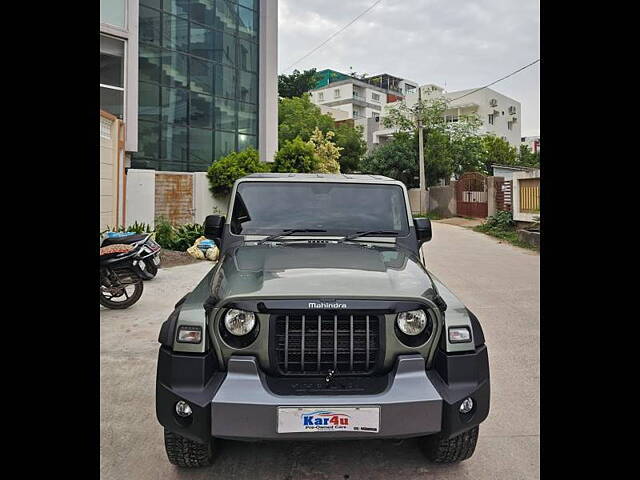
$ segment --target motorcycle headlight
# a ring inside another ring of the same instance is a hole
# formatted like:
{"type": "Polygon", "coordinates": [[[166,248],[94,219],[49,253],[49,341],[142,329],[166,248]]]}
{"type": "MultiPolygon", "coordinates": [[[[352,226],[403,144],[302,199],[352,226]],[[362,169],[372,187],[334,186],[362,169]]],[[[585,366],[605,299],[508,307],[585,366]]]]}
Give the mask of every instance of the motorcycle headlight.
{"type": "Polygon", "coordinates": [[[244,336],[252,331],[256,322],[254,313],[237,309],[230,309],[225,315],[224,324],[228,332],[236,336],[244,336]]]}
{"type": "Polygon", "coordinates": [[[423,332],[427,324],[427,314],[422,310],[412,310],[414,311],[402,312],[397,315],[397,324],[400,331],[407,335],[414,336],[423,332]]]}

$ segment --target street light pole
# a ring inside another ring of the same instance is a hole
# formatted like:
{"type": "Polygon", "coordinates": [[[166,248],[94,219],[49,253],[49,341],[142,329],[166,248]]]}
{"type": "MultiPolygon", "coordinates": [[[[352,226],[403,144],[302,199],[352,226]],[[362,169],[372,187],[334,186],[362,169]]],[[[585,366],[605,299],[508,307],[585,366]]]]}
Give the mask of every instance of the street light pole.
{"type": "Polygon", "coordinates": [[[421,88],[419,85],[418,90],[418,107],[416,116],[419,138],[419,162],[420,184],[420,201],[421,213],[425,213],[425,207],[424,202],[426,198],[426,182],[424,158],[423,129],[420,115],[422,106],[421,101],[421,88]]]}

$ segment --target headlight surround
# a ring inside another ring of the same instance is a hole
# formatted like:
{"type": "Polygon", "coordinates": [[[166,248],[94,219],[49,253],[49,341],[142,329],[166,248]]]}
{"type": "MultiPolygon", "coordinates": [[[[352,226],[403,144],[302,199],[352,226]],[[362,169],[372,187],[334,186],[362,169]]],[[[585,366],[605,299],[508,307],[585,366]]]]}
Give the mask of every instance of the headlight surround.
{"type": "Polygon", "coordinates": [[[398,313],[396,322],[398,327],[403,334],[410,336],[415,336],[421,334],[425,329],[427,325],[428,319],[427,313],[422,309],[398,313]]]}
{"type": "Polygon", "coordinates": [[[224,319],[224,325],[227,331],[234,336],[241,337],[251,332],[254,328],[256,324],[256,318],[255,313],[237,309],[231,309],[226,312],[224,319]]]}

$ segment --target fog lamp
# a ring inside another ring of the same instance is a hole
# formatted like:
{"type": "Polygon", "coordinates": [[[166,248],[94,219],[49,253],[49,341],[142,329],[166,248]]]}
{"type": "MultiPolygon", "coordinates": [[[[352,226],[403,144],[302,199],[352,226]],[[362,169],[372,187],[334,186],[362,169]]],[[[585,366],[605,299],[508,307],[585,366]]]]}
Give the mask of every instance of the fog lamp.
{"type": "Polygon", "coordinates": [[[467,397],[461,404],[459,409],[460,413],[465,414],[469,413],[469,412],[473,409],[474,403],[471,397],[467,397]]]}
{"type": "Polygon", "coordinates": [[[183,417],[188,417],[192,415],[192,410],[188,403],[184,401],[181,400],[176,403],[175,409],[178,416],[183,417]]]}

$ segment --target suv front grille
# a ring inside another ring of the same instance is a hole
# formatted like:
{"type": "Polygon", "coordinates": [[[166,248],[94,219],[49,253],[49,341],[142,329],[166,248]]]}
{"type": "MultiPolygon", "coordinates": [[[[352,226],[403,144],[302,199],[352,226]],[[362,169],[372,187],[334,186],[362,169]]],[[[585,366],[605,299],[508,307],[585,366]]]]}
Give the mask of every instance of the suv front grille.
{"type": "Polygon", "coordinates": [[[371,374],[375,368],[380,349],[379,332],[379,316],[363,314],[334,314],[309,312],[275,316],[275,352],[279,369],[282,374],[311,375],[326,374],[332,369],[337,374],[371,374]]]}

